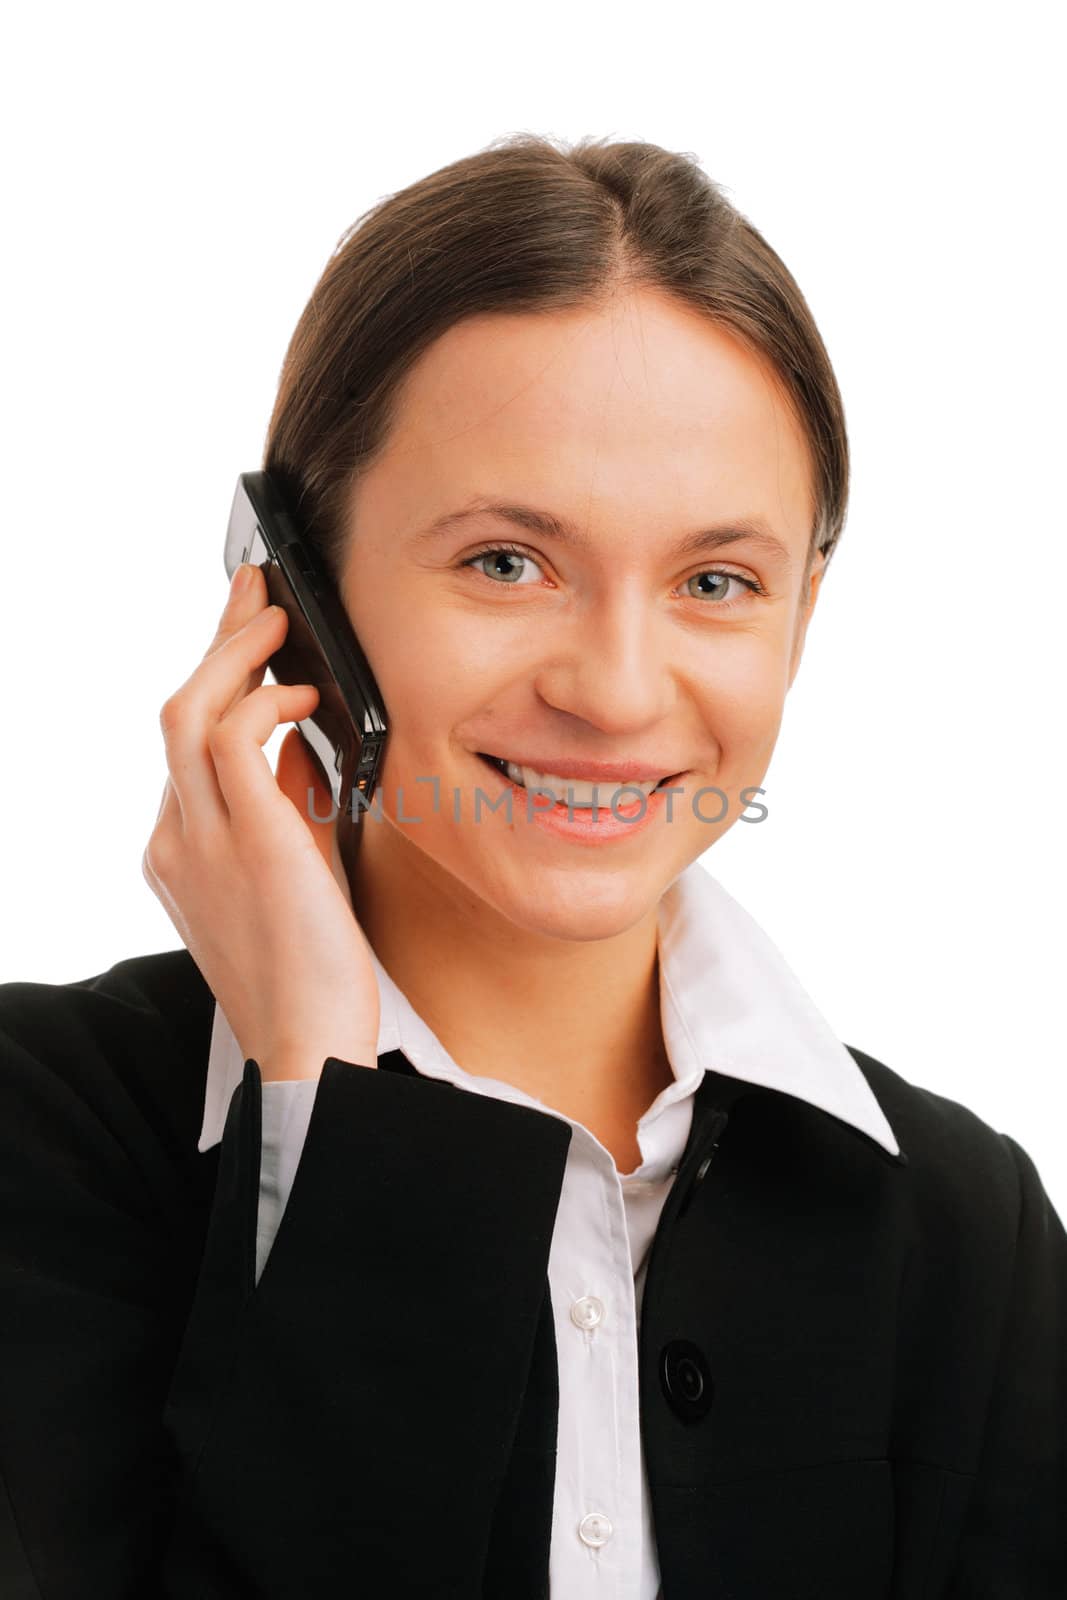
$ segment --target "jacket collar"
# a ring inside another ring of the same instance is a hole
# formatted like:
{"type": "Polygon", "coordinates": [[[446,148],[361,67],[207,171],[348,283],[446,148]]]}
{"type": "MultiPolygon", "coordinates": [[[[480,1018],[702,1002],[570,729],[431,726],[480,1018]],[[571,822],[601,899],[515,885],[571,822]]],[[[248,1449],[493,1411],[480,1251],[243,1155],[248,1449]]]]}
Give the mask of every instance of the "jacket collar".
{"type": "MultiPolygon", "coordinates": [[[[661,1024],[675,1080],[658,1097],[647,1119],[701,1087],[707,1072],[789,1095],[819,1108],[872,1139],[891,1155],[904,1159],[892,1129],[860,1066],[829,1026],[776,947],[754,919],[699,862],[692,863],[672,882],[659,903],[659,930],[661,1024]]],[[[371,951],[382,997],[378,1055],[399,1049],[423,1071],[463,1084],[485,1086],[454,1063],[371,951]]],[[[221,1140],[232,1092],[242,1080],[245,1060],[221,1009],[216,1002],[209,1055],[203,1123],[198,1148],[203,1153],[221,1140]]],[[[504,1099],[511,1096],[510,1085],[493,1084],[504,1099]]]]}
{"type": "Polygon", "coordinates": [[[856,1060],[834,1032],[773,942],[751,915],[697,862],[683,871],[663,897],[660,922],[661,1017],[665,1042],[676,1071],[687,1061],[720,1075],[792,1096],[826,1112],[872,1139],[893,1157],[903,1154],[888,1119],[856,1060]]]}

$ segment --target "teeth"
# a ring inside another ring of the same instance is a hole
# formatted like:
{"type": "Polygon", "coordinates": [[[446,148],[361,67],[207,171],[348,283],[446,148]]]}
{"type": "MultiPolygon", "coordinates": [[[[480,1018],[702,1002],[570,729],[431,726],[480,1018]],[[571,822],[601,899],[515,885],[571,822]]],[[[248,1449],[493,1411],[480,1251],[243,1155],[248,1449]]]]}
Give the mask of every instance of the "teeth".
{"type": "Polygon", "coordinates": [[[623,804],[636,803],[632,791],[639,790],[646,796],[650,796],[661,780],[648,780],[638,783],[626,783],[608,780],[597,783],[565,778],[551,773],[540,773],[531,768],[517,765],[509,761],[504,764],[504,769],[512,781],[529,789],[539,788],[551,790],[558,803],[569,804],[573,807],[610,807],[614,796],[622,789],[626,791],[623,804]]]}

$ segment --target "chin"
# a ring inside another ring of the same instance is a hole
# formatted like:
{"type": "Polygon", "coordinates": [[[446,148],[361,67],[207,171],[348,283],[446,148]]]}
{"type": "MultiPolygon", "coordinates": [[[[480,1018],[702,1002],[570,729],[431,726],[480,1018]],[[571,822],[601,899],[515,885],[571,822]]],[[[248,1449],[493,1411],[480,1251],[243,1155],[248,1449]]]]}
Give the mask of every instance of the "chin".
{"type": "Polygon", "coordinates": [[[629,869],[572,862],[558,869],[540,868],[535,870],[495,873],[488,880],[477,871],[466,879],[472,890],[514,925],[534,934],[571,941],[593,941],[620,936],[651,913],[669,880],[669,875],[654,873],[651,862],[632,865],[629,869]]]}

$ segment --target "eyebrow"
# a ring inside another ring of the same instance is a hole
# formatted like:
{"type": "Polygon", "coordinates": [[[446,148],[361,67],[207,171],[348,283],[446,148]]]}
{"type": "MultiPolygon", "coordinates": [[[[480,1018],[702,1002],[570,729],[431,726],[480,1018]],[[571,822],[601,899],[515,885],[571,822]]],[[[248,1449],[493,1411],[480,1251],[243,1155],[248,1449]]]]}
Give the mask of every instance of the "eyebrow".
{"type": "MultiPolygon", "coordinates": [[[[420,544],[439,538],[474,518],[492,516],[511,523],[522,529],[579,549],[587,549],[592,542],[585,532],[569,521],[551,512],[484,496],[476,496],[462,508],[441,515],[415,536],[415,543],[420,544]]],[[[672,554],[679,558],[712,550],[744,540],[791,565],[789,548],[772,531],[760,516],[740,516],[686,534],[673,548],[672,554]]]]}

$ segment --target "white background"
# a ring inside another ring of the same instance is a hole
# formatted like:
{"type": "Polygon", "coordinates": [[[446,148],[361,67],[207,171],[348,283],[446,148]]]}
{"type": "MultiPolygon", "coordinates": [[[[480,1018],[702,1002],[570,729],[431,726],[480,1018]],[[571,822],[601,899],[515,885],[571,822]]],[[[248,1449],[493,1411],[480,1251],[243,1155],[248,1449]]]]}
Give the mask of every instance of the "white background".
{"type": "Polygon", "coordinates": [[[27,6],[3,39],[4,254],[3,887],[1,979],[78,980],[126,957],[181,943],[139,868],[166,777],[157,711],[207,649],[226,595],[221,541],[237,472],[257,468],[284,348],[306,299],[342,232],[375,200],[510,131],[640,138],[692,153],[783,256],[812,306],[845,393],[855,479],[846,533],[828,575],[767,783],[768,822],[734,827],[703,861],[763,924],[839,1034],[913,1082],[960,1101],[1029,1150],[1062,1217],[1067,1215],[1064,1070],[1063,623],[1064,618],[1062,124],[1054,7],[763,5],[347,7],[297,5],[27,6]]]}

